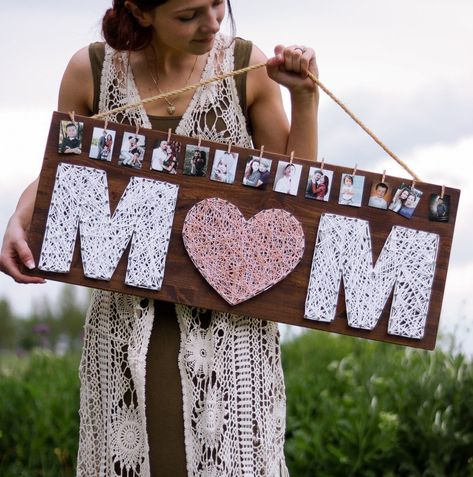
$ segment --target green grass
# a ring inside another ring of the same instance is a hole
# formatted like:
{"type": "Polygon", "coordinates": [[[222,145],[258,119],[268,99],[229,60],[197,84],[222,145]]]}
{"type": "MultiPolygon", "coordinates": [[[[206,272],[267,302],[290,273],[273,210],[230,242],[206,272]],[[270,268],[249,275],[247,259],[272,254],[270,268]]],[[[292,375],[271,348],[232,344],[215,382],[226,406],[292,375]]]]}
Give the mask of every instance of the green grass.
{"type": "MultiPolygon", "coordinates": [[[[464,477],[473,476],[473,365],[461,355],[439,351],[427,352],[311,331],[283,344],[283,354],[288,404],[286,454],[291,477],[386,476],[464,477]]],[[[79,360],[77,355],[55,356],[45,351],[36,351],[24,358],[0,357],[0,477],[65,477],[74,476],[78,439],[79,380],[77,371],[79,360]]]]}
{"type": "Polygon", "coordinates": [[[63,477],[75,475],[75,469],[79,423],[78,415],[79,401],[78,357],[74,355],[58,357],[44,351],[37,351],[24,358],[2,358],[0,366],[0,475],[4,477],[63,477]]]}

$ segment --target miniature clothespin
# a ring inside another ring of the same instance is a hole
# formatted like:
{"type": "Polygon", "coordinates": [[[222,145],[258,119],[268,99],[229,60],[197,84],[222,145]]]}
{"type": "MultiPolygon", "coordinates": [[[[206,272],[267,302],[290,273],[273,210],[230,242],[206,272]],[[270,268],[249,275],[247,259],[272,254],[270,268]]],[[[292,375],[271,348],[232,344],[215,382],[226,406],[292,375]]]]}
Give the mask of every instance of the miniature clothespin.
{"type": "Polygon", "coordinates": [[[445,185],[442,185],[440,198],[443,199],[445,194],[445,185]]]}
{"type": "Polygon", "coordinates": [[[383,172],[381,182],[384,183],[385,183],[386,171],[387,170],[383,170],[383,172]]]}
{"type": "Polygon", "coordinates": [[[231,153],[231,149],[232,145],[231,141],[229,141],[227,150],[227,154],[230,154],[231,153]]]}
{"type": "Polygon", "coordinates": [[[172,130],[172,128],[169,128],[168,131],[167,142],[169,143],[171,138],[172,130]]]}
{"type": "Polygon", "coordinates": [[[106,132],[108,127],[108,117],[105,117],[104,124],[104,132],[106,132]]]}
{"type": "Polygon", "coordinates": [[[75,113],[76,112],[72,111],[68,113],[70,114],[69,115],[71,122],[75,123],[75,113]]]}
{"type": "Polygon", "coordinates": [[[357,168],[357,164],[355,164],[352,175],[355,176],[356,176],[357,168]]]}
{"type": "Polygon", "coordinates": [[[199,136],[198,137],[198,144],[197,146],[200,150],[202,138],[199,136]]]}
{"type": "Polygon", "coordinates": [[[295,152],[293,151],[291,151],[290,158],[290,162],[288,163],[292,164],[294,159],[295,152]]]}
{"type": "Polygon", "coordinates": [[[325,159],[324,156],[321,161],[321,163],[320,170],[323,171],[324,167],[325,159]]]}
{"type": "Polygon", "coordinates": [[[259,157],[262,158],[262,156],[263,158],[264,148],[266,146],[262,145],[260,150],[260,154],[259,157]]]}

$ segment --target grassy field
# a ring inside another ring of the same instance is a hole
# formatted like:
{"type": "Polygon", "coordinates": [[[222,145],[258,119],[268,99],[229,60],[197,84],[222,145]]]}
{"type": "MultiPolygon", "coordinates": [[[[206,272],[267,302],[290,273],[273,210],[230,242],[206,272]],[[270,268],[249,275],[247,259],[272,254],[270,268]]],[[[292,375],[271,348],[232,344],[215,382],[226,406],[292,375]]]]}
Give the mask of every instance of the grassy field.
{"type": "MultiPolygon", "coordinates": [[[[473,365],[461,355],[438,351],[431,353],[311,331],[282,345],[288,398],[286,455],[292,477],[400,476],[453,477],[473,476],[473,365]]],[[[64,477],[74,475],[78,433],[79,386],[77,369],[79,360],[78,354],[59,357],[44,351],[36,351],[25,357],[0,357],[0,477],[64,477]]]]}

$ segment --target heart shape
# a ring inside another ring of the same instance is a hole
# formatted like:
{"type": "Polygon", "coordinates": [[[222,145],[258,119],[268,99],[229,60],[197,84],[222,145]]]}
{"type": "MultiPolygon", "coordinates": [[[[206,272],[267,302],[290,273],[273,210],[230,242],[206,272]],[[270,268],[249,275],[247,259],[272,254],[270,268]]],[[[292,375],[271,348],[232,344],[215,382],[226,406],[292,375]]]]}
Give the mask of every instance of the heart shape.
{"type": "Polygon", "coordinates": [[[183,228],[183,239],[185,247],[193,263],[206,280],[229,304],[234,305],[243,302],[268,289],[291,273],[301,260],[304,252],[305,239],[302,227],[298,220],[287,211],[279,209],[267,209],[260,212],[247,221],[237,207],[230,202],[217,198],[210,198],[202,201],[193,206],[187,214],[183,228]]]}

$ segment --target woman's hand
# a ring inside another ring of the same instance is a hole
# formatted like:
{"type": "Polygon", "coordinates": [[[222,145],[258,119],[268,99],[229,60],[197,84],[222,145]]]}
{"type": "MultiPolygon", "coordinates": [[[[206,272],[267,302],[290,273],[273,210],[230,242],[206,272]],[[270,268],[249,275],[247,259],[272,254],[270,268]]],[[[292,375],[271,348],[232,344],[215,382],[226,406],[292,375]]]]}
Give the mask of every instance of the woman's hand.
{"type": "Polygon", "coordinates": [[[42,278],[29,276],[21,273],[20,268],[22,264],[29,269],[35,268],[34,258],[26,240],[27,232],[31,222],[36,194],[38,185],[38,179],[28,186],[22,194],[20,198],[15,212],[10,219],[5,233],[0,255],[0,270],[10,276],[18,283],[45,283],[46,281],[42,278]]]}
{"type": "Polygon", "coordinates": [[[0,255],[0,270],[10,276],[18,283],[45,283],[44,278],[29,276],[21,273],[20,268],[22,264],[31,269],[35,268],[35,265],[32,253],[26,241],[26,230],[14,214],[9,222],[5,233],[0,255]]]}
{"type": "Polygon", "coordinates": [[[317,77],[318,75],[315,53],[313,49],[306,47],[295,45],[288,47],[281,45],[277,45],[274,50],[275,56],[267,61],[267,71],[270,78],[289,89],[292,94],[311,94],[318,95],[318,90],[317,86],[308,76],[309,71],[317,77]]]}

